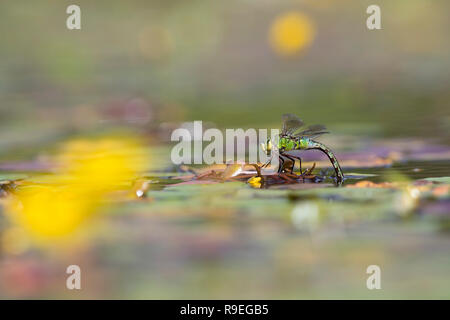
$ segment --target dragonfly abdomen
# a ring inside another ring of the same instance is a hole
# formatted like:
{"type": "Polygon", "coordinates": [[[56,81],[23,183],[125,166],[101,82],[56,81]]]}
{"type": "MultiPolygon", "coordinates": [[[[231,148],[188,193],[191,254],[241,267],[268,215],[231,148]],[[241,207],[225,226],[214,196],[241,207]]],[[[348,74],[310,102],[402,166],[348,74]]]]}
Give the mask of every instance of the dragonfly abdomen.
{"type": "Polygon", "coordinates": [[[335,155],[334,154],[328,147],[321,143],[314,141],[310,140],[310,147],[307,149],[316,149],[321,151],[326,154],[330,161],[335,171],[337,180],[340,184],[343,181],[344,177],[342,170],[335,155]]]}

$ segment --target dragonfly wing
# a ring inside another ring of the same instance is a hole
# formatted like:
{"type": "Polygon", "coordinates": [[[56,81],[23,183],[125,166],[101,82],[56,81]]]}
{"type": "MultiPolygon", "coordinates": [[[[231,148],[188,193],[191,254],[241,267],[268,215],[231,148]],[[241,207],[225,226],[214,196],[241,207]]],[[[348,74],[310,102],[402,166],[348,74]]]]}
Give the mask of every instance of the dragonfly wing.
{"type": "Polygon", "coordinates": [[[308,137],[313,138],[323,134],[329,133],[324,125],[312,125],[310,126],[304,130],[295,134],[295,136],[304,137],[308,137]]]}
{"type": "Polygon", "coordinates": [[[301,127],[304,125],[303,121],[295,115],[293,114],[284,114],[282,117],[283,125],[282,130],[282,134],[291,135],[301,127]]]}

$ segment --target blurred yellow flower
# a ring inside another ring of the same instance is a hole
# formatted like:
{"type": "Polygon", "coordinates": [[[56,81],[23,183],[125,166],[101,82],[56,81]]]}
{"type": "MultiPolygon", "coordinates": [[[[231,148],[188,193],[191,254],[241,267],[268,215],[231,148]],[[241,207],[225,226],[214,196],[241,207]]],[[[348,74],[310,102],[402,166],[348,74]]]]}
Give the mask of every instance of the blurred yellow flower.
{"type": "Polygon", "coordinates": [[[106,192],[115,190],[125,183],[129,183],[130,179],[135,176],[147,165],[146,156],[140,143],[136,140],[128,138],[104,138],[95,140],[75,140],[66,144],[58,158],[61,167],[60,182],[83,188],[84,192],[106,192]]]}
{"type": "Polygon", "coordinates": [[[311,20],[305,15],[299,12],[288,12],[276,18],[270,29],[269,36],[269,40],[272,47],[278,54],[285,56],[290,56],[296,54],[311,45],[315,35],[315,28],[311,20]]]}
{"type": "Polygon", "coordinates": [[[251,187],[259,189],[260,187],[261,189],[262,182],[262,178],[257,176],[255,176],[250,178],[249,178],[247,182],[248,182],[251,187]]]}
{"type": "Polygon", "coordinates": [[[61,170],[50,178],[45,185],[27,185],[18,190],[11,198],[8,204],[7,211],[14,221],[32,236],[40,240],[49,240],[70,234],[85,222],[87,218],[97,213],[110,192],[131,188],[132,182],[146,163],[142,147],[134,139],[120,138],[106,138],[91,140],[77,140],[65,144],[63,151],[57,158],[61,170]]]}
{"type": "Polygon", "coordinates": [[[33,186],[19,192],[9,208],[13,213],[11,215],[16,223],[21,226],[31,235],[40,239],[47,238],[53,238],[63,236],[69,234],[79,227],[85,219],[93,214],[100,203],[98,198],[93,198],[89,193],[82,193],[79,189],[71,187],[51,186],[41,187],[33,186]]]}

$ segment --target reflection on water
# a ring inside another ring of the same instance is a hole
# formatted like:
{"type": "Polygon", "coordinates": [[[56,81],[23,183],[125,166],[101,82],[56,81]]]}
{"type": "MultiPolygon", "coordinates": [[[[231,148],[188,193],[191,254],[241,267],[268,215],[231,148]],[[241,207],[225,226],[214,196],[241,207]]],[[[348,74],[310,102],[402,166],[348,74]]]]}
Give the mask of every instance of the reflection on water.
{"type": "MultiPolygon", "coordinates": [[[[375,176],[365,176],[359,177],[347,175],[347,179],[344,183],[349,184],[354,183],[358,181],[362,178],[374,182],[383,182],[395,180],[395,178],[401,177],[413,180],[422,179],[432,177],[437,177],[450,176],[450,160],[445,160],[441,161],[419,161],[397,162],[391,166],[387,167],[361,168],[354,168],[348,169],[349,171],[364,174],[369,174],[375,176]]],[[[345,167],[344,172],[345,174],[345,167]]]]}

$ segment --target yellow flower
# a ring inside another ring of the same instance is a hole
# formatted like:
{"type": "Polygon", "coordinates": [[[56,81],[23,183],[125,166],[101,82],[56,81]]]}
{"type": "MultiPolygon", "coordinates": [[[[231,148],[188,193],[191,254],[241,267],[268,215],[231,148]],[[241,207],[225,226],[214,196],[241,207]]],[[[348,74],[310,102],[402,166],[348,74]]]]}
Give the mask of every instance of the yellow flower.
{"type": "Polygon", "coordinates": [[[315,29],[311,20],[304,14],[297,12],[289,12],[276,18],[270,29],[269,36],[270,44],[277,53],[284,56],[290,56],[295,54],[311,45],[315,34],[315,29]]]}
{"type": "Polygon", "coordinates": [[[122,138],[105,138],[107,139],[79,140],[70,142],[65,145],[61,154],[57,157],[60,164],[60,171],[49,179],[45,181],[45,185],[31,185],[23,186],[11,198],[8,204],[7,211],[14,221],[36,239],[43,240],[49,240],[71,234],[76,230],[90,217],[96,214],[104,203],[106,198],[111,192],[131,188],[132,181],[147,162],[143,156],[142,148],[136,140],[122,138]]]}
{"type": "Polygon", "coordinates": [[[124,183],[129,183],[131,179],[137,175],[146,165],[146,158],[142,148],[138,142],[132,139],[116,138],[105,138],[94,140],[78,140],[72,141],[66,144],[59,158],[59,163],[61,163],[61,171],[60,178],[61,182],[81,187],[86,191],[97,192],[111,191],[119,188],[124,183]]]}
{"type": "Polygon", "coordinates": [[[60,237],[71,233],[77,229],[86,219],[93,214],[98,207],[100,202],[98,198],[94,198],[88,193],[82,193],[79,189],[71,187],[51,186],[40,187],[32,186],[20,191],[12,201],[9,208],[14,213],[10,215],[17,224],[21,226],[31,235],[40,239],[60,237]]]}
{"type": "Polygon", "coordinates": [[[262,178],[257,176],[255,176],[250,178],[249,178],[247,182],[248,182],[251,187],[259,189],[260,187],[261,189],[262,182],[262,178]]]}

